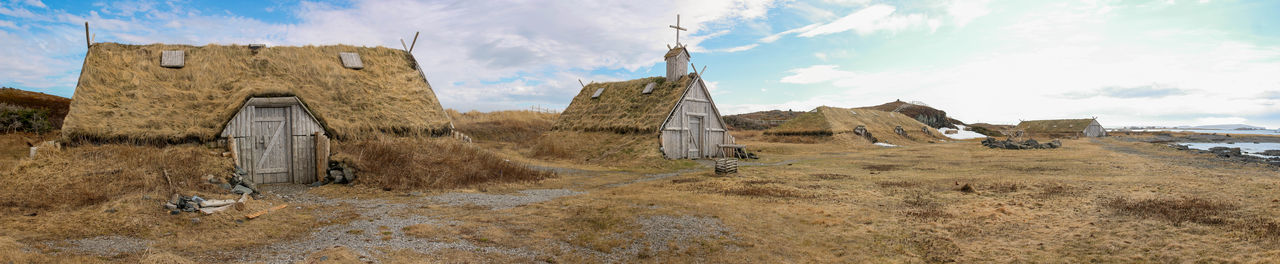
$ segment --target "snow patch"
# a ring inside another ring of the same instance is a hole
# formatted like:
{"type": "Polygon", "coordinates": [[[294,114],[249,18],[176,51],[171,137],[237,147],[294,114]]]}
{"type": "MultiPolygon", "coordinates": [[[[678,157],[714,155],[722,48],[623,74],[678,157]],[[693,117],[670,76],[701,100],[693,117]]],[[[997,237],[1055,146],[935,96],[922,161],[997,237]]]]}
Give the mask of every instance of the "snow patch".
{"type": "Polygon", "coordinates": [[[945,134],[949,131],[958,129],[943,128],[938,129],[943,132],[945,136],[954,139],[969,139],[986,138],[987,136],[976,132],[965,130],[966,126],[957,124],[956,126],[959,128],[956,134],[945,134]]]}
{"type": "Polygon", "coordinates": [[[874,143],[874,145],[885,147],[899,147],[896,145],[880,142],[876,142],[878,143],[874,143]]]}

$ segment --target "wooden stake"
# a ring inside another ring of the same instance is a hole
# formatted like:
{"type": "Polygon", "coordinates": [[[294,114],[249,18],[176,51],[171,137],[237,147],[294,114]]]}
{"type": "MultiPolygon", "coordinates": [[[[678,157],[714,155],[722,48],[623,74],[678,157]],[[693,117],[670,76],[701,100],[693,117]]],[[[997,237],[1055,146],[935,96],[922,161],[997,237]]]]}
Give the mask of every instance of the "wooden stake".
{"type": "Polygon", "coordinates": [[[583,88],[585,88],[585,85],[579,78],[578,81],[583,88]]]}
{"type": "Polygon", "coordinates": [[[176,192],[176,190],[173,185],[171,179],[167,173],[167,169],[162,169],[162,174],[166,181],[170,191],[172,193],[176,192]]]}
{"type": "Polygon", "coordinates": [[[402,45],[403,50],[407,51],[407,52],[409,51],[408,47],[403,40],[404,39],[400,39],[400,41],[402,45]]]}
{"type": "Polygon", "coordinates": [[[288,206],[288,204],[282,204],[277,206],[267,209],[252,213],[249,214],[245,216],[248,219],[254,219],[261,216],[276,210],[279,210],[284,208],[288,206]]]}
{"type": "Polygon", "coordinates": [[[92,43],[90,36],[89,28],[89,24],[86,20],[85,25],[86,42],[87,48],[90,47],[91,47],[92,43]]]}
{"type": "Polygon", "coordinates": [[[413,40],[409,48],[409,52],[413,52],[412,51],[416,45],[416,41],[418,38],[420,32],[415,32],[415,35],[413,40]]]}

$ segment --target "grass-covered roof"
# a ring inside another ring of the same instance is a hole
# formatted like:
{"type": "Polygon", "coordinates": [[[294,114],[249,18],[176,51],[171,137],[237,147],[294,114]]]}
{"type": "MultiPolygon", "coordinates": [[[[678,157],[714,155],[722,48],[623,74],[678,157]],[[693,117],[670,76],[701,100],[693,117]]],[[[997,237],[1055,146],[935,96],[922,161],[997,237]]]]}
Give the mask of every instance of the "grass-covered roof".
{"type": "Polygon", "coordinates": [[[619,82],[593,83],[584,87],[563,112],[553,128],[557,130],[606,131],[621,133],[656,133],[663,122],[695,79],[693,74],[689,74],[674,82],[667,82],[664,77],[652,77],[619,82]],[[643,90],[650,82],[656,84],[651,94],[644,94],[643,90]],[[591,97],[599,88],[605,88],[597,99],[591,97]]]}
{"type": "Polygon", "coordinates": [[[338,137],[357,138],[376,133],[443,133],[449,130],[449,121],[430,86],[418,70],[410,54],[402,50],[348,46],[264,47],[255,52],[246,46],[234,45],[131,45],[112,43],[96,43],[90,47],[63,130],[65,136],[75,139],[96,139],[158,141],[208,140],[216,137],[222,128],[248,98],[259,96],[297,96],[323,124],[328,131],[338,137]],[[185,51],[185,66],[181,68],[165,68],[160,66],[161,52],[168,50],[185,51]],[[360,55],[365,68],[358,70],[343,68],[338,52],[353,52],[360,55]]]}
{"type": "Polygon", "coordinates": [[[1094,122],[1094,119],[1060,119],[1058,120],[1039,120],[1023,121],[1015,128],[1017,129],[1035,133],[1075,133],[1084,131],[1090,124],[1094,122]]]}

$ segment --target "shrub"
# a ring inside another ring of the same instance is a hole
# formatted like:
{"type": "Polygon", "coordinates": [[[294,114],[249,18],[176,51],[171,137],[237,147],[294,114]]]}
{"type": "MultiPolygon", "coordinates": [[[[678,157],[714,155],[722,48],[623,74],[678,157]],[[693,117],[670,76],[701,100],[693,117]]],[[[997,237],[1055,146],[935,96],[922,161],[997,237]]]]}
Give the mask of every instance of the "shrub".
{"type": "Polygon", "coordinates": [[[0,132],[21,132],[42,133],[51,132],[54,128],[52,123],[49,119],[49,111],[42,109],[35,109],[23,107],[0,103],[0,132]]]}
{"type": "Polygon", "coordinates": [[[1132,200],[1121,196],[1103,201],[1103,205],[1120,214],[1168,221],[1178,225],[1185,222],[1191,222],[1209,225],[1220,225],[1227,222],[1222,216],[1227,211],[1234,210],[1236,206],[1225,203],[1221,203],[1199,198],[1154,198],[1139,200],[1132,200]]]}

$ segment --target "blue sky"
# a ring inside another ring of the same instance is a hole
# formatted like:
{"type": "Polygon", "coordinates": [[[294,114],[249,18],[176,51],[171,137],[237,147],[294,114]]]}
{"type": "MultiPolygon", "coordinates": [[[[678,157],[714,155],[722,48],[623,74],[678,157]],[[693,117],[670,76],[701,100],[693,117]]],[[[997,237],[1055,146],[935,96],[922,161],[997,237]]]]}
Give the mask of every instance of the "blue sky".
{"type": "Polygon", "coordinates": [[[1242,123],[1280,128],[1280,7],[1280,1],[1104,1],[949,0],[911,1],[842,0],[789,1],[751,0],[659,1],[347,1],[325,2],[282,1],[0,1],[0,81],[1,85],[71,97],[84,55],[83,22],[89,22],[96,41],[130,43],[315,45],[334,44],[399,47],[399,40],[423,32],[414,51],[444,106],[462,110],[526,109],[532,106],[563,108],[580,89],[577,81],[611,81],[661,75],[666,45],[674,43],[674,34],[668,27],[681,13],[682,41],[691,47],[694,65],[708,68],[706,78],[723,113],[737,113],[773,109],[808,110],[821,105],[848,107],[873,105],[898,99],[924,102],[966,122],[1014,123],[1027,119],[1098,117],[1104,125],[1185,125],[1242,123]]]}

